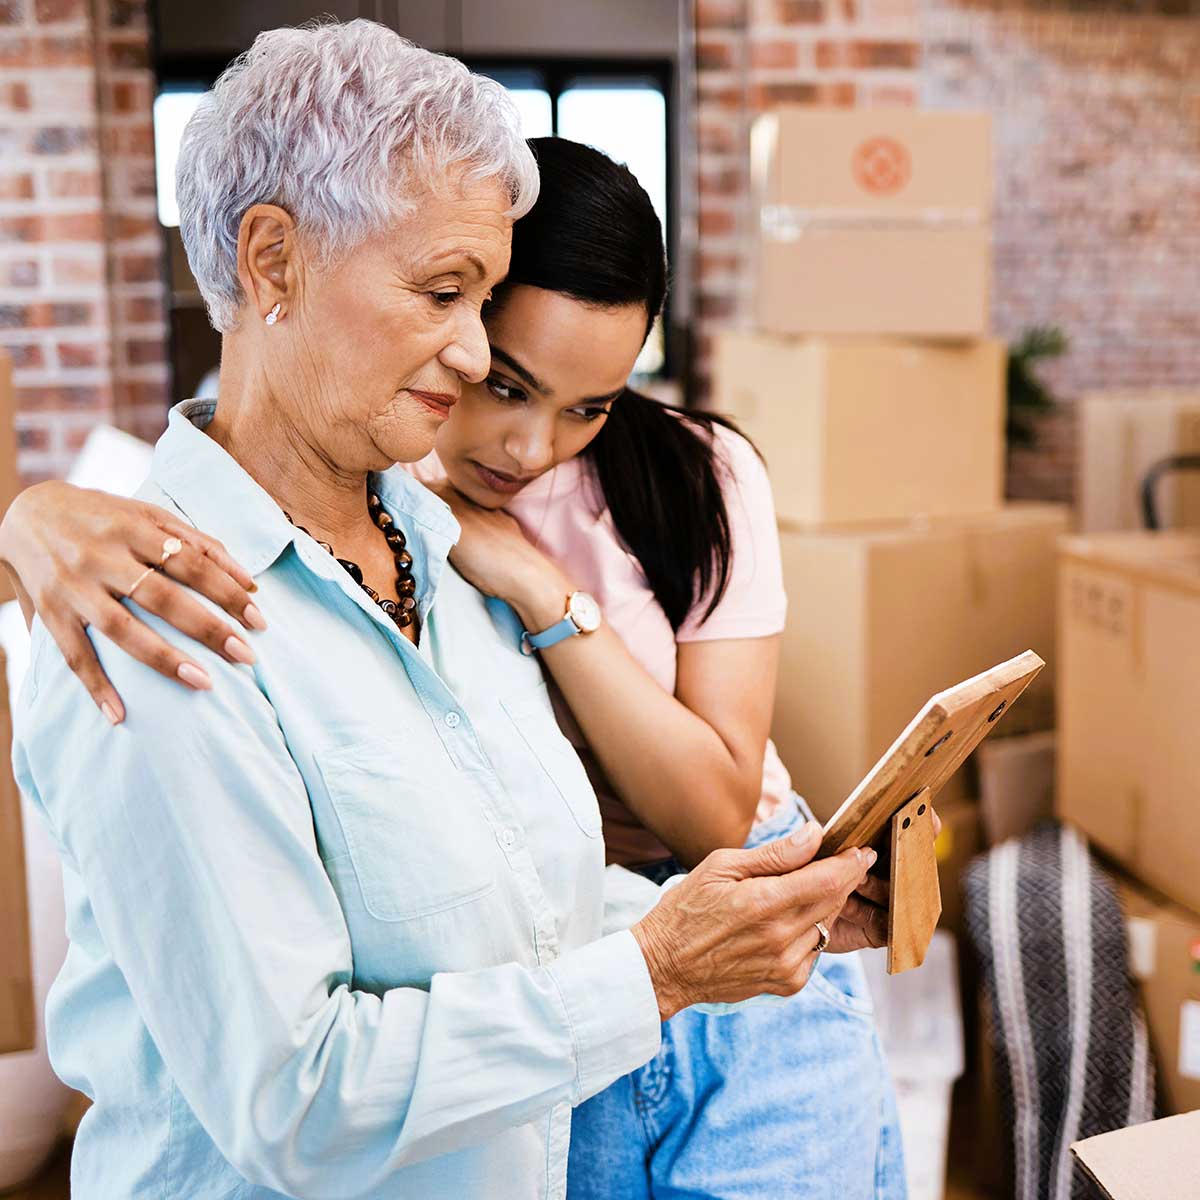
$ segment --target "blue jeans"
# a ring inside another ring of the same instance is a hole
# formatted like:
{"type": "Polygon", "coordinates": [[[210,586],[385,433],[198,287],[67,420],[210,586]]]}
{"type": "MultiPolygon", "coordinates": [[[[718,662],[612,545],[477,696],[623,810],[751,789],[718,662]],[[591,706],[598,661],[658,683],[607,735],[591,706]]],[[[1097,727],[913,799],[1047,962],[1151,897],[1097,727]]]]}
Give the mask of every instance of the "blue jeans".
{"type": "MultiPolygon", "coordinates": [[[[578,1107],[573,1116],[568,1175],[568,1200],[904,1200],[906,1192],[902,1151],[894,1097],[874,1023],[869,995],[857,956],[825,954],[801,994],[785,1002],[711,1016],[688,1008],[664,1024],[660,1051],[653,1060],[578,1107]]],[[[785,835],[809,816],[798,806],[752,832],[748,848],[785,835]]]]}

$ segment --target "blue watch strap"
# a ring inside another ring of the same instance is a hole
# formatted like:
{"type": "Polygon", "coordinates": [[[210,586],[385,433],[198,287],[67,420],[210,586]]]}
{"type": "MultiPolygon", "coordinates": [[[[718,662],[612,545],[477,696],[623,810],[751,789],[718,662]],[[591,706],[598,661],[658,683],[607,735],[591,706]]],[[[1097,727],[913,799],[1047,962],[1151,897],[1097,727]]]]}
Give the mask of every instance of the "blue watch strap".
{"type": "Polygon", "coordinates": [[[571,616],[567,615],[562,620],[536,635],[532,635],[527,632],[523,635],[521,645],[523,651],[528,654],[554,645],[581,632],[571,616]]]}

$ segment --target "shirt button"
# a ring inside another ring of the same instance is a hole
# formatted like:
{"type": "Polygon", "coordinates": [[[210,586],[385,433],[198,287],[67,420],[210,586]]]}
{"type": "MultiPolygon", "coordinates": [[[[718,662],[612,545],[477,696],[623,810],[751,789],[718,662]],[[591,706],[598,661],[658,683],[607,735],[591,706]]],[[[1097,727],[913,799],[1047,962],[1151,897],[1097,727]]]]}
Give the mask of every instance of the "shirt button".
{"type": "Polygon", "coordinates": [[[504,847],[510,849],[515,845],[516,839],[515,833],[510,829],[504,829],[501,834],[501,840],[504,847]]]}
{"type": "Polygon", "coordinates": [[[444,719],[447,727],[453,729],[459,726],[461,719],[460,714],[454,711],[451,711],[446,714],[444,719]]]}

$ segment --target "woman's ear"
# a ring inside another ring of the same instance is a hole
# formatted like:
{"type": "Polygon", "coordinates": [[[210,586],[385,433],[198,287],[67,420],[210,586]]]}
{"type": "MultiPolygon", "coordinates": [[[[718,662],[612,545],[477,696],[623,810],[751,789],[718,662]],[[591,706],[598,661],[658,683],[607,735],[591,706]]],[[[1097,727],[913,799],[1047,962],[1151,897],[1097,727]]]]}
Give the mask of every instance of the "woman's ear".
{"type": "Polygon", "coordinates": [[[240,222],[237,255],[239,277],[248,307],[253,315],[272,324],[283,317],[296,297],[302,266],[296,235],[296,225],[290,214],[276,205],[260,204],[249,208],[240,222]]]}

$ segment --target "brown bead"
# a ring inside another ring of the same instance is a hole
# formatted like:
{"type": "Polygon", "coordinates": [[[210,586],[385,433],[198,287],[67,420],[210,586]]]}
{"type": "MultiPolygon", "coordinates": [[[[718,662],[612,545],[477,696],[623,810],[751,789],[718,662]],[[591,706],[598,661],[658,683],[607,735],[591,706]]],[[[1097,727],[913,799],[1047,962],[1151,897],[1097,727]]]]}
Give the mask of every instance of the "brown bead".
{"type": "Polygon", "coordinates": [[[411,610],[415,608],[416,602],[414,598],[410,596],[404,596],[401,601],[401,606],[406,610],[411,610]]]}
{"type": "Polygon", "coordinates": [[[415,581],[410,575],[397,581],[397,592],[402,597],[415,595],[415,581]]]}
{"type": "Polygon", "coordinates": [[[397,528],[392,528],[385,531],[385,540],[390,548],[395,552],[405,549],[406,545],[406,540],[404,534],[397,528]]]}
{"type": "Polygon", "coordinates": [[[375,521],[378,527],[386,531],[389,527],[393,525],[393,518],[386,511],[381,509],[375,516],[375,521]]]}
{"type": "Polygon", "coordinates": [[[406,572],[411,568],[413,560],[410,553],[405,550],[395,555],[395,564],[400,571],[406,572]]]}

